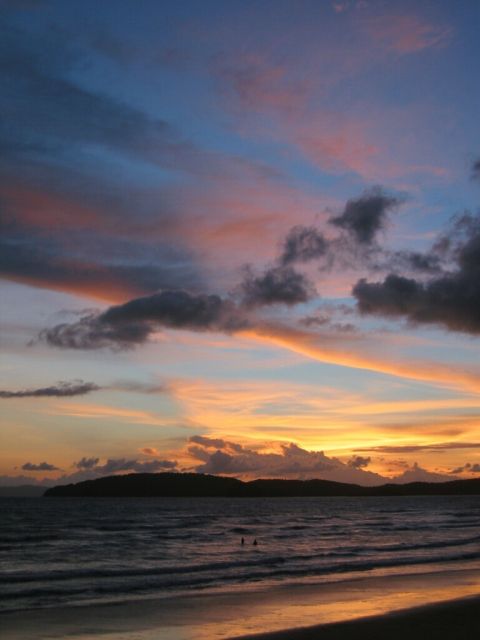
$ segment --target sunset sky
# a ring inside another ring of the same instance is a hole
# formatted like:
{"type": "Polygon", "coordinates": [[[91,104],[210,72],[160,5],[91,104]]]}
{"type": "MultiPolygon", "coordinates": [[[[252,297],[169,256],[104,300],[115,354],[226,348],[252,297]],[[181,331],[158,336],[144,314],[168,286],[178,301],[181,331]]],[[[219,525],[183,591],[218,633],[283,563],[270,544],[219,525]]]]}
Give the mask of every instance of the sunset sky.
{"type": "Polygon", "coordinates": [[[189,470],[243,477],[325,478],[362,484],[480,477],[480,84],[478,79],[480,11],[479,0],[187,0],[4,1],[0,3],[0,94],[1,330],[2,334],[0,484],[73,481],[119,472],[189,470]]]}

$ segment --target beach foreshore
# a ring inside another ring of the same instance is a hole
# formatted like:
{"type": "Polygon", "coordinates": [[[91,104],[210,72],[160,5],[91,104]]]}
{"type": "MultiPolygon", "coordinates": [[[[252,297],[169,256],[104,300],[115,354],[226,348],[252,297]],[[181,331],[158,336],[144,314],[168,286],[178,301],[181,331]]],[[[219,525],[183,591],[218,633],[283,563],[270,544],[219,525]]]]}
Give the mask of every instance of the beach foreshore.
{"type": "Polygon", "coordinates": [[[295,584],[209,593],[164,598],[131,600],[123,602],[6,612],[0,615],[0,634],[3,640],[63,640],[69,638],[78,640],[221,640],[236,638],[282,640],[334,638],[338,640],[388,638],[443,640],[473,639],[480,634],[480,567],[390,576],[358,576],[349,580],[320,584],[295,584]]]}
{"type": "Polygon", "coordinates": [[[404,609],[381,615],[303,628],[296,628],[238,637],[230,640],[359,640],[364,638],[370,640],[406,640],[426,640],[469,640],[480,637],[480,595],[457,600],[443,602],[410,609],[404,609]]]}

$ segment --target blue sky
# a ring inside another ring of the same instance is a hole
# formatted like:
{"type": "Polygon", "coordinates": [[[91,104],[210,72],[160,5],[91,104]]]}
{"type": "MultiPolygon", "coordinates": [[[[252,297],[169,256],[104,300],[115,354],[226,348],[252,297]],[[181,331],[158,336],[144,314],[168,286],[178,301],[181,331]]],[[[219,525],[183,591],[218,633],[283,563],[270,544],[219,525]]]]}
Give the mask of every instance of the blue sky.
{"type": "Polygon", "coordinates": [[[2,95],[0,99],[0,210],[2,217],[2,417],[0,472],[4,483],[90,477],[111,471],[189,469],[242,476],[322,477],[359,482],[474,477],[480,461],[478,336],[480,329],[479,111],[480,90],[477,78],[479,3],[337,0],[317,2],[11,2],[0,4],[2,95]]]}

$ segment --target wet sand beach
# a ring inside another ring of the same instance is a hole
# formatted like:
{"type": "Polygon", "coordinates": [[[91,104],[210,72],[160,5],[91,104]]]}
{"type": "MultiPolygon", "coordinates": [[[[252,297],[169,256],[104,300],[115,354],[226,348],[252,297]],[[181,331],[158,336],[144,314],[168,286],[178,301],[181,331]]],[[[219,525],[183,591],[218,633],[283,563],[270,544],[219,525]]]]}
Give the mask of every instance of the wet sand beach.
{"type": "Polygon", "coordinates": [[[478,568],[474,570],[458,570],[397,576],[366,577],[326,584],[301,585],[201,594],[176,598],[145,599],[113,604],[77,606],[5,613],[0,616],[1,640],[46,640],[74,638],[80,640],[223,640],[227,638],[318,639],[388,638],[429,639],[472,639],[478,636],[480,621],[480,572],[478,568]]]}
{"type": "Polygon", "coordinates": [[[234,640],[357,640],[365,638],[369,640],[406,640],[426,640],[469,640],[480,637],[480,596],[470,598],[444,602],[417,608],[396,611],[383,615],[303,628],[290,629],[277,632],[245,636],[234,640]]]}

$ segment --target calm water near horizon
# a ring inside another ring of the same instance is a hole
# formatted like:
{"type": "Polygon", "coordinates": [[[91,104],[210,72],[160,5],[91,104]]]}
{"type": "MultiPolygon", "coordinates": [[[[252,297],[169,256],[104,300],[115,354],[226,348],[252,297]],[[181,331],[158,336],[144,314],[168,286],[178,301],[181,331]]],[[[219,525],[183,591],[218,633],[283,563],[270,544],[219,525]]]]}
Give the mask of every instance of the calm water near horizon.
{"type": "Polygon", "coordinates": [[[277,584],[338,581],[357,576],[436,571],[447,567],[470,568],[480,565],[480,497],[452,496],[448,497],[302,498],[201,499],[171,498],[125,499],[9,498],[0,500],[0,611],[130,600],[218,590],[233,590],[277,584]],[[258,546],[251,545],[256,537],[258,546]]]}

